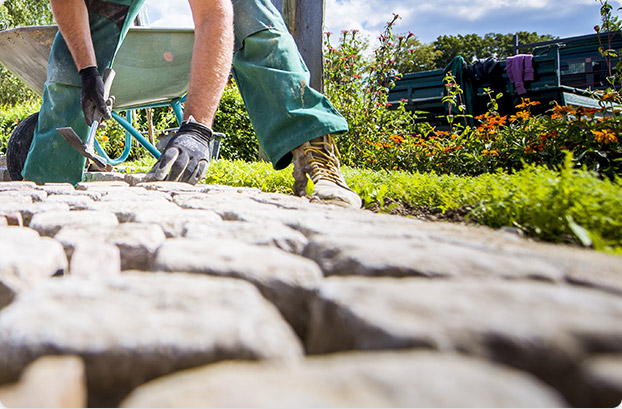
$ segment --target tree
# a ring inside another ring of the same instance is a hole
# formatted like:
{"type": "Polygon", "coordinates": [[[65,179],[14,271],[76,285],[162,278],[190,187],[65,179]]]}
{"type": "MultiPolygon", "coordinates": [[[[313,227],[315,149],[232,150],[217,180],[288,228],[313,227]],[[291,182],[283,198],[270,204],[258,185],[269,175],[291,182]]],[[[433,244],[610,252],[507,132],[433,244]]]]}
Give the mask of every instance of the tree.
{"type": "MultiPolygon", "coordinates": [[[[0,30],[4,30],[21,26],[53,24],[54,21],[48,0],[6,0],[0,6],[0,30]]],[[[26,88],[24,84],[14,76],[4,67],[0,65],[0,104],[15,104],[21,101],[35,97],[34,93],[26,88]]]]}
{"type": "Polygon", "coordinates": [[[441,52],[437,50],[430,44],[424,44],[416,37],[411,33],[399,35],[398,38],[399,43],[396,48],[395,55],[397,71],[403,74],[430,70],[436,68],[435,61],[440,57],[441,52]]]}
{"type": "MultiPolygon", "coordinates": [[[[514,47],[514,34],[507,34],[489,33],[482,37],[476,34],[472,34],[453,36],[449,35],[439,36],[436,41],[431,44],[435,50],[441,52],[435,61],[436,68],[443,68],[449,64],[456,56],[461,55],[468,62],[472,62],[476,60],[491,57],[502,59],[512,55],[514,47]]],[[[551,40],[558,38],[551,35],[540,35],[536,33],[522,32],[517,33],[520,44],[526,44],[551,40]]],[[[523,50],[522,51],[527,52],[530,50],[523,50]]]]}
{"type": "Polygon", "coordinates": [[[20,26],[52,24],[54,20],[48,0],[5,0],[0,6],[0,29],[3,30],[20,26]]]}

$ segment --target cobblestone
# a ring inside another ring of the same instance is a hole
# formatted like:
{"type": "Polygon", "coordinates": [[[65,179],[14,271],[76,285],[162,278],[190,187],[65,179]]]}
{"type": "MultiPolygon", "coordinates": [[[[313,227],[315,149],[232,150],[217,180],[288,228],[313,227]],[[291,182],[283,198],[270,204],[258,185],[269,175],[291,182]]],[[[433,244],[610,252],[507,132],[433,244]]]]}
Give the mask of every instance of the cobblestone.
{"type": "Polygon", "coordinates": [[[306,199],[245,188],[160,182],[144,184],[142,174],[88,174],[89,183],[37,185],[29,182],[0,182],[0,401],[14,400],[30,381],[25,371],[36,359],[53,355],[73,356],[85,365],[89,406],[164,406],[181,402],[191,406],[309,406],[617,406],[622,398],[620,379],[622,348],[622,258],[575,247],[534,242],[507,231],[411,219],[312,203],[306,199]]]}

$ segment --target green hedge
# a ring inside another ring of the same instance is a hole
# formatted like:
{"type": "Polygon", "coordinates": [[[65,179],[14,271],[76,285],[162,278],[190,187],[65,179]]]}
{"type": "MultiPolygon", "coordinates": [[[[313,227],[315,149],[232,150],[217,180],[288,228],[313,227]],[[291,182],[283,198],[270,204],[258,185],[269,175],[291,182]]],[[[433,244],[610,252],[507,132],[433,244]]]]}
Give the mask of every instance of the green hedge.
{"type": "Polygon", "coordinates": [[[34,113],[38,112],[40,105],[40,100],[36,99],[32,99],[22,104],[13,106],[9,105],[4,105],[0,106],[0,154],[6,154],[6,146],[11,134],[17,125],[25,118],[34,113]]]}

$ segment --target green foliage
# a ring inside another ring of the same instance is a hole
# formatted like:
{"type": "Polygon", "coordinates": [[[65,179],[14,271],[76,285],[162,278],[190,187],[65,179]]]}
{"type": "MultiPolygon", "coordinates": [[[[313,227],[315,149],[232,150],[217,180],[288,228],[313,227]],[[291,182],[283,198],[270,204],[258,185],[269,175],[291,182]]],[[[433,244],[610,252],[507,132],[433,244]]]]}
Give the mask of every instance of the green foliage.
{"type": "Polygon", "coordinates": [[[14,106],[4,105],[0,105],[0,154],[6,154],[6,145],[15,127],[25,118],[34,113],[38,112],[40,105],[40,100],[33,99],[26,102],[26,103],[14,106]]]}
{"type": "Polygon", "coordinates": [[[37,100],[38,98],[37,94],[27,88],[23,82],[8,71],[4,66],[0,66],[0,104],[8,104],[13,105],[24,101],[33,100],[37,100]]]}
{"type": "MultiPolygon", "coordinates": [[[[458,36],[448,35],[439,36],[432,44],[435,50],[440,52],[440,56],[435,60],[435,68],[445,68],[456,56],[461,55],[468,62],[472,62],[478,59],[483,59],[489,57],[496,57],[500,59],[513,55],[514,38],[514,34],[489,33],[482,37],[476,34],[456,35],[458,36]]],[[[550,35],[540,35],[536,33],[522,32],[518,32],[519,43],[524,44],[552,40],[558,38],[550,35]]],[[[522,49],[521,52],[529,52],[529,50],[522,49]]]]}
{"type": "Polygon", "coordinates": [[[5,0],[0,6],[0,30],[5,30],[11,28],[22,26],[28,26],[53,24],[54,20],[48,0],[5,0]]]}
{"type": "Polygon", "coordinates": [[[379,157],[369,150],[369,146],[388,143],[390,135],[404,133],[413,126],[413,119],[402,105],[391,108],[387,101],[388,91],[398,77],[396,55],[407,50],[409,37],[398,40],[391,31],[399,16],[394,15],[394,19],[388,23],[384,33],[378,38],[379,44],[373,51],[373,55],[370,59],[363,56],[366,43],[361,40],[357,30],[343,32],[335,49],[330,42],[330,33],[327,33],[324,69],[325,81],[325,93],[338,110],[347,119],[350,130],[336,139],[343,163],[350,166],[387,166],[393,159],[389,157],[379,157]]]}
{"type": "Polygon", "coordinates": [[[293,193],[292,187],[294,182],[292,174],[292,165],[282,170],[278,171],[274,170],[271,164],[267,162],[249,162],[241,160],[234,160],[230,161],[222,159],[211,162],[205,178],[201,183],[218,184],[240,187],[250,187],[257,188],[265,192],[275,192],[289,194],[293,193]]]}
{"type": "Polygon", "coordinates": [[[612,89],[592,94],[601,108],[570,107],[554,105],[543,114],[535,114],[531,111],[541,103],[524,98],[517,106],[516,115],[498,115],[496,98],[500,97],[487,90],[490,97],[489,112],[475,118],[477,126],[468,126],[461,121],[467,116],[462,113],[460,99],[461,91],[449,74],[447,80],[448,95],[444,98],[453,104],[455,114],[447,117],[450,127],[448,131],[420,124],[401,133],[389,135],[386,142],[369,144],[364,155],[375,160],[362,165],[373,169],[400,170],[474,176],[501,169],[509,172],[523,168],[527,164],[543,165],[552,169],[561,166],[567,152],[573,152],[575,167],[588,169],[610,178],[622,174],[622,146],[618,136],[622,134],[622,96],[612,89]]]}
{"type": "Polygon", "coordinates": [[[442,53],[440,50],[436,50],[431,44],[423,44],[413,33],[409,32],[408,34],[402,34],[397,37],[398,41],[395,45],[395,52],[396,68],[397,72],[404,74],[431,70],[436,68],[436,61],[441,57],[442,53]]]}
{"type": "Polygon", "coordinates": [[[222,140],[221,144],[220,157],[224,159],[236,160],[255,161],[258,157],[258,142],[249,117],[240,94],[235,84],[233,82],[226,87],[215,116],[213,128],[215,131],[226,134],[226,138],[222,140]]]}
{"type": "MultiPolygon", "coordinates": [[[[125,130],[116,121],[112,120],[104,123],[102,127],[98,132],[97,137],[100,144],[109,157],[114,159],[120,157],[125,148],[126,134],[125,130]]],[[[157,144],[157,138],[172,128],[177,127],[174,113],[170,107],[152,108],[153,125],[156,142],[157,144]]],[[[133,115],[132,123],[135,129],[147,138],[149,126],[148,127],[147,110],[136,110],[133,115]]],[[[133,145],[128,160],[138,160],[150,156],[147,150],[135,141],[131,141],[133,145]]],[[[126,120],[128,119],[125,113],[126,120]]]]}
{"type": "MultiPolygon", "coordinates": [[[[601,24],[594,27],[596,32],[614,32],[622,29],[622,22],[619,16],[614,15],[614,7],[610,4],[608,0],[595,0],[601,4],[600,10],[601,20],[601,24]]],[[[622,10],[622,7],[620,7],[616,10],[618,11],[622,10]]]]}
{"type": "MultiPolygon", "coordinates": [[[[0,30],[4,30],[20,26],[41,25],[52,24],[54,21],[49,4],[49,0],[6,0],[0,6],[0,30]]],[[[26,88],[22,81],[15,77],[4,67],[0,65],[0,105],[5,104],[9,104],[13,105],[23,101],[37,98],[36,94],[26,88]]]]}
{"type": "MultiPolygon", "coordinates": [[[[619,16],[614,15],[614,8],[609,4],[608,0],[597,0],[601,5],[600,11],[601,17],[601,24],[593,27],[597,33],[599,42],[599,51],[606,61],[609,72],[607,80],[614,89],[622,83],[622,59],[620,58],[620,50],[613,49],[612,44],[614,36],[619,35],[622,26],[622,22],[619,16]],[[616,66],[613,65],[615,60],[617,60],[616,66]]],[[[622,10],[622,6],[616,10],[618,11],[622,10]]]]}

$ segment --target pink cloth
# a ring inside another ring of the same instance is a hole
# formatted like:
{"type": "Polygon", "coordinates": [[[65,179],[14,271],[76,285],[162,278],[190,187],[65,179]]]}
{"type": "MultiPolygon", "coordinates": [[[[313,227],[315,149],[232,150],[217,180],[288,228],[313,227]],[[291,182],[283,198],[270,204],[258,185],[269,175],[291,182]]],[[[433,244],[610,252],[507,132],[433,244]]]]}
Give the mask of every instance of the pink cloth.
{"type": "Polygon", "coordinates": [[[508,57],[506,61],[506,71],[510,80],[514,85],[519,95],[525,94],[526,90],[524,86],[525,81],[534,81],[533,57],[532,55],[520,54],[519,55],[508,57]]]}

